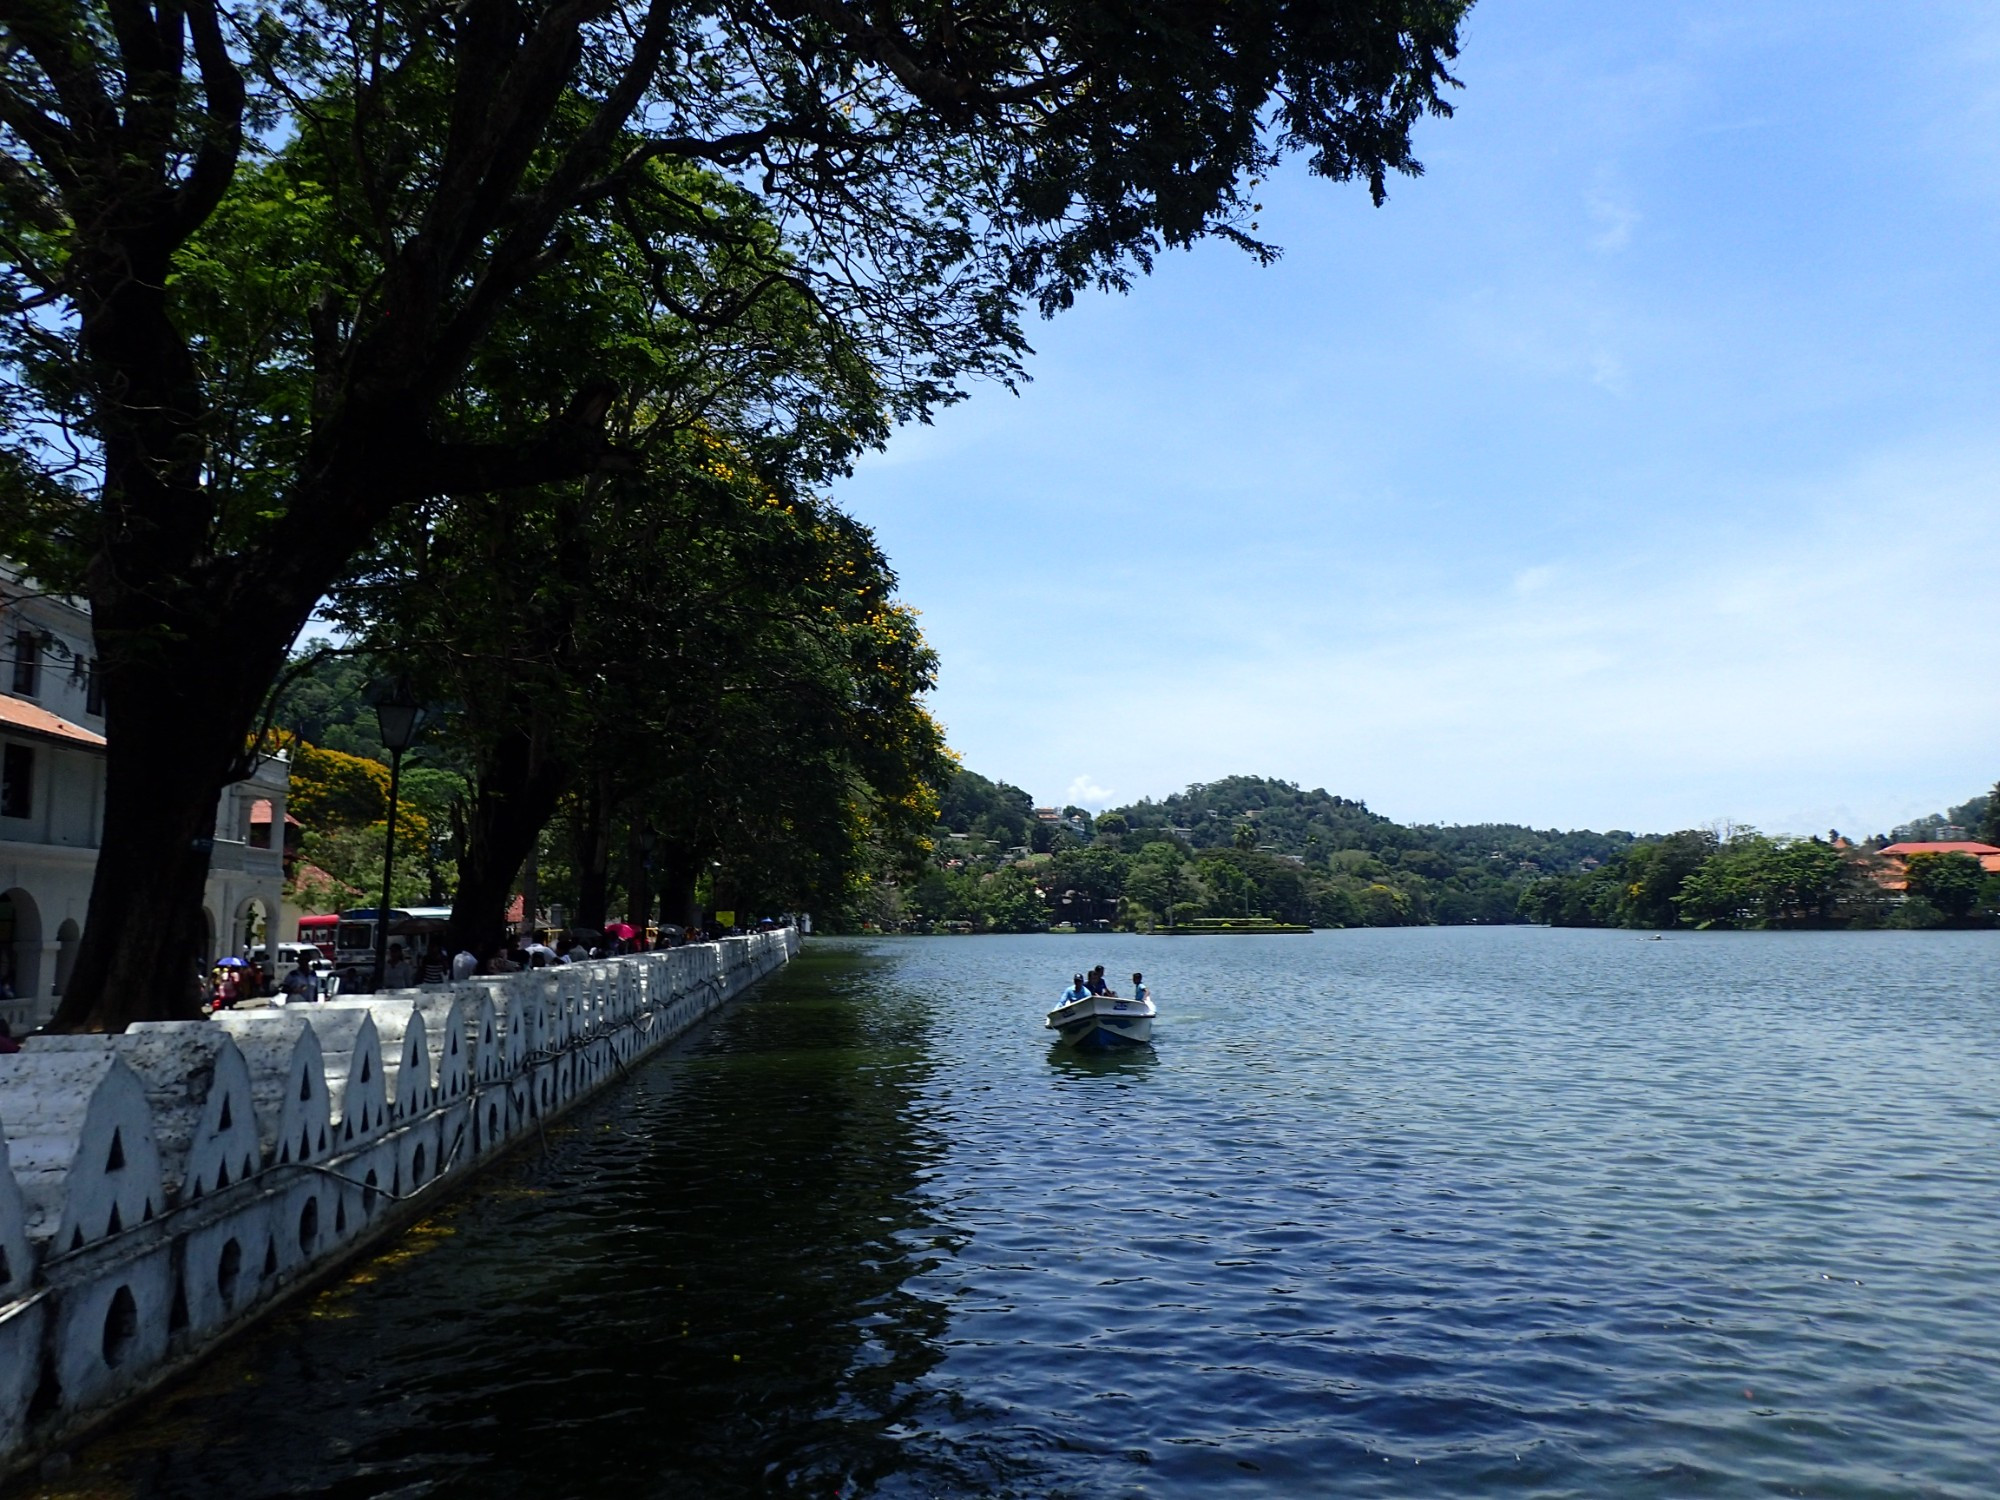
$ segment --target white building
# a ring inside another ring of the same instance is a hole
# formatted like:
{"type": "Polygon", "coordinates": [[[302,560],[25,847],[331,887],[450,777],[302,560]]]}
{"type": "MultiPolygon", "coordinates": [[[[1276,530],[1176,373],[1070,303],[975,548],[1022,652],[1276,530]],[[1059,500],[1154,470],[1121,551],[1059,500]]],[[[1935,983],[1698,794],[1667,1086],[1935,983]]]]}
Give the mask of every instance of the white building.
{"type": "MultiPolygon", "coordinates": [[[[18,1033],[51,1014],[73,963],[84,922],[102,828],[105,742],[88,609],[80,600],[45,593],[12,565],[0,560],[0,985],[0,1013],[18,1033]]],[[[283,886],[282,839],[289,766],[282,757],[263,762],[251,778],[226,789],[219,804],[214,851],[205,897],[205,955],[210,960],[265,938],[265,925],[278,917],[283,886]],[[271,805],[252,830],[252,808],[265,801],[271,805]]]]}

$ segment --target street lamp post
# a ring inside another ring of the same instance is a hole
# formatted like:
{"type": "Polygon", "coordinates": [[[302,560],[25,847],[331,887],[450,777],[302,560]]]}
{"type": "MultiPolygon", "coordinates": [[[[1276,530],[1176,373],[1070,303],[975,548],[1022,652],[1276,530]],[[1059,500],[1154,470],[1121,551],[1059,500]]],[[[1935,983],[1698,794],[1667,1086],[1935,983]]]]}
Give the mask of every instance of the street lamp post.
{"type": "Polygon", "coordinates": [[[394,822],[398,809],[401,759],[416,737],[423,712],[406,683],[399,679],[374,703],[382,743],[391,755],[391,777],[385,835],[384,875],[377,919],[374,989],[379,994],[385,983],[395,835],[394,822]]]}

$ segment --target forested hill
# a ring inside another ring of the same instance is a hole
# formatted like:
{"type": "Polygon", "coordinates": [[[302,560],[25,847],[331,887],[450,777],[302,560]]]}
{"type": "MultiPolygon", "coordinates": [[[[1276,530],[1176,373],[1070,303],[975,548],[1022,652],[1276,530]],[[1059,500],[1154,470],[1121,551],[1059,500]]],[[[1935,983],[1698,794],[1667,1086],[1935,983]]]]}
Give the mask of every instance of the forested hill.
{"type": "Polygon", "coordinates": [[[1236,776],[1092,816],[1080,807],[1037,810],[1025,790],[962,769],[943,792],[932,864],[913,879],[876,881],[863,890],[848,918],[860,924],[925,929],[940,923],[966,924],[977,930],[1031,931],[1059,923],[1138,924],[1206,917],[1262,916],[1320,926],[1521,922],[1523,894],[1547,878],[1582,876],[1614,861],[1636,842],[1631,834],[1547,831],[1502,824],[1445,827],[1403,826],[1351,798],[1268,778],[1236,776]]]}
{"type": "MultiPolygon", "coordinates": [[[[1206,919],[1267,918],[1322,927],[1536,921],[1591,926],[2000,926],[2000,877],[1964,853],[1918,854],[1904,867],[1881,854],[1890,834],[1864,840],[1770,837],[1751,829],[1682,831],[1665,836],[1534,829],[1514,824],[1403,825],[1374,812],[1359,800],[1268,778],[1236,776],[1092,816],[1083,808],[1037,809],[1024,790],[961,769],[946,790],[928,867],[867,885],[843,919],[890,929],[1036,931],[1055,925],[1148,927],[1206,919]]],[[[1994,793],[1895,829],[1895,839],[1980,839],[2000,845],[2000,786],[1994,793]]]]}
{"type": "Polygon", "coordinates": [[[1511,824],[1403,825],[1370,810],[1363,801],[1264,777],[1233,776],[1155,801],[1149,799],[1108,812],[1130,830],[1126,841],[1137,844],[1147,834],[1178,837],[1194,849],[1234,846],[1247,842],[1237,831],[1247,824],[1254,832],[1254,846],[1268,852],[1303,856],[1357,849],[1378,855],[1431,852],[1452,867],[1474,861],[1507,872],[1561,873],[1577,868],[1586,858],[1606,862],[1635,842],[1632,833],[1542,830],[1511,824]]]}

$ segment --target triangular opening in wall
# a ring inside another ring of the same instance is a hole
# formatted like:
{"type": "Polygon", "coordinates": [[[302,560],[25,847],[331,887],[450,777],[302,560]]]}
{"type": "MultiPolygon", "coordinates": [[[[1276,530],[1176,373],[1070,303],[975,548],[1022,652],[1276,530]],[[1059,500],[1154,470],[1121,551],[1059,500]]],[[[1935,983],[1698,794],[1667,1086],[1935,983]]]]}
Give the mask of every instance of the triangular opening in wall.
{"type": "Polygon", "coordinates": [[[108,1172],[122,1170],[126,1164],[125,1155],[122,1144],[122,1130],[115,1128],[107,1156],[104,1170],[108,1172]]]}
{"type": "Polygon", "coordinates": [[[365,1085],[371,1081],[371,1060],[367,1055],[363,1056],[359,1081],[365,1085]]]}
{"type": "Polygon", "coordinates": [[[218,1165],[216,1185],[218,1191],[229,1186],[230,1182],[230,1175],[226,1161],[218,1165]]]}
{"type": "Polygon", "coordinates": [[[303,1163],[311,1154],[309,1127],[302,1125],[299,1159],[303,1163]]]}
{"type": "Polygon", "coordinates": [[[276,1273],[279,1265],[275,1247],[275,1241],[267,1238],[267,1251],[263,1267],[262,1276],[268,1277],[276,1273]]]}
{"type": "Polygon", "coordinates": [[[4,1245],[0,1245],[0,1287],[4,1287],[11,1282],[13,1278],[11,1268],[4,1245]]]}
{"type": "Polygon", "coordinates": [[[299,1098],[301,1102],[309,1102],[311,1097],[310,1076],[308,1071],[302,1067],[299,1089],[299,1098]]]}
{"type": "Polygon", "coordinates": [[[177,1281],[170,1309],[169,1334],[185,1331],[190,1321],[184,1285],[177,1281]]]}
{"type": "Polygon", "coordinates": [[[73,1231],[72,1241],[70,1247],[72,1251],[81,1249],[85,1241],[82,1226],[77,1226],[73,1231]]]}
{"type": "Polygon", "coordinates": [[[335,1217],[335,1234],[345,1234],[347,1222],[345,1207],[345,1201],[344,1196],[337,1201],[335,1217]]]}
{"type": "Polygon", "coordinates": [[[222,1101],[217,1130],[226,1131],[232,1128],[233,1119],[230,1099],[226,1094],[222,1101]]]}
{"type": "Polygon", "coordinates": [[[112,1207],[105,1231],[107,1236],[114,1235],[121,1233],[123,1228],[122,1217],[119,1207],[115,1203],[112,1207]]]}
{"type": "Polygon", "coordinates": [[[322,1128],[319,1139],[319,1148],[323,1153],[327,1148],[327,1142],[324,1128],[322,1128]]]}

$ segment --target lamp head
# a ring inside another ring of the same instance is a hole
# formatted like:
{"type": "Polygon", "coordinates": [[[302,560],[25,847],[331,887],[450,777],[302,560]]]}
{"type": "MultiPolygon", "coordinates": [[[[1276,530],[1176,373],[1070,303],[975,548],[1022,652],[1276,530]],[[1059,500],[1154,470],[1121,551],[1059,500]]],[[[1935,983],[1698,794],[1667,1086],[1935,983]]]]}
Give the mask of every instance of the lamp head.
{"type": "Polygon", "coordinates": [[[415,740],[423,717],[423,709],[405,679],[397,678],[378,693],[374,704],[380,736],[384,747],[394,753],[406,751],[415,740]]]}

